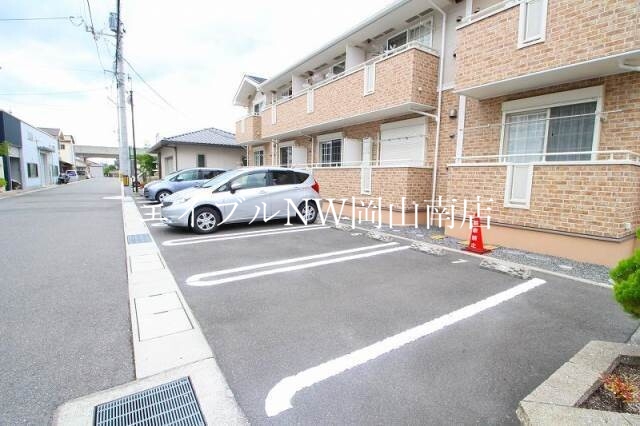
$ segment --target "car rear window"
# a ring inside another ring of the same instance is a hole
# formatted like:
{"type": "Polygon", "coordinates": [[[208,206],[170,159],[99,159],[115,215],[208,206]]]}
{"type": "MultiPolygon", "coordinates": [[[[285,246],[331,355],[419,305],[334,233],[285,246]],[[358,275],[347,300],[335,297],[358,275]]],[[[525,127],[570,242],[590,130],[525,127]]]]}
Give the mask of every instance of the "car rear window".
{"type": "Polygon", "coordinates": [[[309,176],[309,174],[302,172],[294,172],[295,176],[296,184],[300,184],[307,180],[309,176]]]}

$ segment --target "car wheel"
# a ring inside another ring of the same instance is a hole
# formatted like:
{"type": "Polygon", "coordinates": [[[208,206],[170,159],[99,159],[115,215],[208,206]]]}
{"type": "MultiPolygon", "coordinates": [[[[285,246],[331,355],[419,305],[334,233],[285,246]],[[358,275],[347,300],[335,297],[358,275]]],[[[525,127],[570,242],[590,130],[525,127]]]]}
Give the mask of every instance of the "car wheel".
{"type": "MultiPolygon", "coordinates": [[[[302,215],[306,220],[306,224],[312,224],[316,221],[318,214],[317,207],[315,202],[309,201],[308,203],[302,202],[298,207],[298,209],[302,215]]],[[[305,221],[299,220],[303,223],[305,221]]]]}
{"type": "Polygon", "coordinates": [[[205,234],[212,233],[216,231],[221,220],[220,213],[216,209],[209,207],[202,207],[195,210],[192,222],[192,228],[195,233],[201,234],[205,234]]]}
{"type": "Polygon", "coordinates": [[[171,192],[167,190],[160,190],[156,195],[156,201],[162,203],[163,199],[168,196],[171,195],[171,192]]]}

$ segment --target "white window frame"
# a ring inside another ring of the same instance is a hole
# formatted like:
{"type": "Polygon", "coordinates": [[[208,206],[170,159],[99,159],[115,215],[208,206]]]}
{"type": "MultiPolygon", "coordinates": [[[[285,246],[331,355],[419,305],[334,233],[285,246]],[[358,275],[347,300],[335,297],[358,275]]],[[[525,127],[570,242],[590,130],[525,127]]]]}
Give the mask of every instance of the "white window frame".
{"type": "Polygon", "coordinates": [[[391,50],[399,48],[413,41],[409,37],[409,31],[414,29],[429,22],[431,25],[431,29],[430,34],[431,38],[430,48],[433,46],[433,42],[434,24],[433,13],[430,13],[421,19],[418,23],[411,26],[407,28],[392,35],[385,40],[385,50],[391,50]],[[389,40],[390,40],[406,32],[406,43],[391,49],[389,47],[389,40]]]}
{"type": "Polygon", "coordinates": [[[263,166],[264,164],[264,147],[260,147],[258,148],[254,148],[253,151],[253,160],[254,166],[263,166]],[[261,160],[262,160],[260,164],[257,164],[256,158],[259,153],[261,160]]]}
{"type": "MultiPolygon", "coordinates": [[[[542,162],[546,161],[546,156],[550,110],[554,107],[579,104],[583,103],[596,102],[594,133],[591,151],[597,151],[599,146],[601,122],[599,118],[603,108],[604,90],[604,86],[595,86],[586,88],[555,93],[505,102],[502,105],[502,125],[501,129],[499,154],[501,161],[506,162],[502,157],[503,153],[506,153],[506,140],[505,136],[506,130],[506,118],[508,114],[547,109],[547,119],[545,127],[545,138],[543,146],[542,158],[542,162]]],[[[596,160],[596,155],[592,153],[592,160],[596,160]]],[[[555,165],[559,162],[553,162],[555,165]]]]}
{"type": "Polygon", "coordinates": [[[519,14],[518,41],[518,48],[522,48],[544,42],[546,39],[546,27],[548,11],[548,0],[521,0],[519,14]],[[541,24],[540,34],[538,37],[527,39],[525,38],[527,23],[527,5],[533,1],[541,1],[543,10],[542,14],[543,18],[541,24]]]}
{"type": "MultiPolygon", "coordinates": [[[[341,143],[340,158],[341,167],[342,166],[344,155],[344,138],[342,132],[334,132],[336,133],[325,134],[317,136],[318,158],[320,165],[324,167],[325,164],[323,160],[322,152],[322,148],[323,144],[334,141],[339,139],[341,143]]],[[[338,167],[330,162],[326,167],[338,167]]]]}
{"type": "Polygon", "coordinates": [[[344,73],[346,70],[346,59],[344,59],[335,63],[331,66],[330,71],[334,76],[337,75],[344,73]],[[335,72],[334,68],[342,63],[342,65],[343,71],[337,72],[335,72]]]}
{"type": "Polygon", "coordinates": [[[293,147],[296,143],[293,141],[288,141],[286,142],[282,142],[278,144],[278,151],[277,156],[278,162],[278,166],[283,167],[291,167],[293,160],[293,147]],[[287,165],[283,166],[281,163],[281,157],[280,153],[282,148],[288,148],[289,150],[289,161],[287,165]]]}

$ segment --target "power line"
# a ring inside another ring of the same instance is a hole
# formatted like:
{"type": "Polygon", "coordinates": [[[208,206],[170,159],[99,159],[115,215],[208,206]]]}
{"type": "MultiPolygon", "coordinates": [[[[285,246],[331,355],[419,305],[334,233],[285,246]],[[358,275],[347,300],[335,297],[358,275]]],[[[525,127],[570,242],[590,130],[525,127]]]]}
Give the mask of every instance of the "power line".
{"type": "Polygon", "coordinates": [[[92,89],[76,90],[71,91],[67,91],[45,92],[20,92],[4,93],[0,93],[0,96],[12,96],[35,95],[47,95],[70,94],[75,94],[93,92],[97,91],[104,90],[104,88],[96,88],[92,89]]]}
{"type": "Polygon", "coordinates": [[[101,68],[104,72],[105,68],[100,53],[96,35],[95,28],[93,20],[91,7],[90,2],[90,0],[86,0],[86,2],[88,9],[89,18],[91,26],[87,29],[91,28],[90,29],[98,57],[101,68]]]}
{"type": "Polygon", "coordinates": [[[134,73],[151,91],[167,105],[171,108],[177,112],[181,112],[179,110],[170,103],[154,88],[141,76],[133,66],[127,59],[123,57],[123,59],[129,66],[134,73]]]}
{"type": "Polygon", "coordinates": [[[34,17],[12,18],[0,18],[0,22],[21,21],[26,21],[49,20],[63,20],[82,19],[82,17],[76,16],[59,16],[55,17],[34,17]]]}

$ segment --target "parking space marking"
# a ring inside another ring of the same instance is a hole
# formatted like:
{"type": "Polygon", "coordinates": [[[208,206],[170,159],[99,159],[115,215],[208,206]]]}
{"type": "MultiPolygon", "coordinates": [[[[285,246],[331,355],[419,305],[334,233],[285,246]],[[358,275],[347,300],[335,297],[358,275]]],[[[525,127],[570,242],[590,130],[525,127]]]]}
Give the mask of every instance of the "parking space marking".
{"type": "Polygon", "coordinates": [[[190,285],[204,285],[202,284],[192,284],[203,281],[206,278],[251,270],[300,262],[341,255],[393,246],[396,246],[400,243],[394,242],[390,243],[378,244],[350,249],[328,252],[312,255],[286,259],[251,265],[221,270],[212,272],[193,275],[187,278],[186,283],[190,285]]]}
{"type": "Polygon", "coordinates": [[[277,383],[269,392],[265,400],[265,412],[270,418],[292,408],[291,401],[296,393],[315,384],[335,376],[355,367],[359,366],[390,352],[451,325],[478,314],[529,291],[546,283],[543,279],[535,278],[504,291],[415,327],[340,357],[303,371],[293,376],[286,377],[277,383]]]}
{"type": "Polygon", "coordinates": [[[371,252],[357,254],[308,263],[306,263],[278,268],[252,273],[233,276],[210,281],[197,281],[187,282],[188,285],[195,286],[212,286],[232,282],[250,279],[274,274],[294,271],[343,262],[385,254],[411,249],[409,246],[401,246],[386,249],[378,250],[371,252]]]}
{"type": "Polygon", "coordinates": [[[455,261],[450,262],[453,264],[456,264],[465,263],[468,261],[463,259],[459,259],[455,261]]]}
{"type": "Polygon", "coordinates": [[[179,239],[163,241],[163,246],[177,246],[229,240],[251,238],[263,236],[277,235],[326,229],[331,229],[327,226],[317,225],[311,225],[307,226],[297,226],[293,228],[288,228],[276,231],[272,230],[254,231],[226,234],[219,236],[210,236],[194,237],[179,239]]]}

